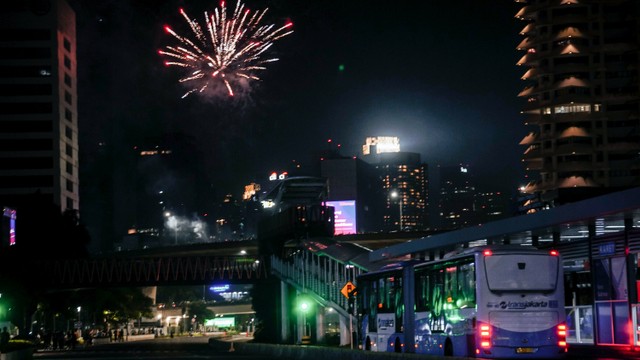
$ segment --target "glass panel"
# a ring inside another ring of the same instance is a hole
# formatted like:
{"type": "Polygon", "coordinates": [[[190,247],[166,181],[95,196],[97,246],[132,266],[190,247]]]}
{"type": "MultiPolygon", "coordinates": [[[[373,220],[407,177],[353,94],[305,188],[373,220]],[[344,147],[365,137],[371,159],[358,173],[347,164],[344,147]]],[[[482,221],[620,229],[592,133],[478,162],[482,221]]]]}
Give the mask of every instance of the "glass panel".
{"type": "Polygon", "coordinates": [[[488,286],[491,291],[551,291],[555,289],[557,284],[558,261],[558,257],[546,255],[537,255],[509,254],[507,255],[493,255],[485,257],[486,271],[488,286]]]}
{"type": "Polygon", "coordinates": [[[595,296],[596,300],[612,300],[612,293],[611,278],[609,272],[610,271],[609,260],[607,257],[602,259],[596,259],[593,261],[594,265],[593,271],[595,279],[595,296]]]}
{"type": "Polygon", "coordinates": [[[625,258],[621,257],[611,258],[611,271],[613,283],[613,300],[628,300],[627,274],[626,273],[626,263],[625,258]]]}

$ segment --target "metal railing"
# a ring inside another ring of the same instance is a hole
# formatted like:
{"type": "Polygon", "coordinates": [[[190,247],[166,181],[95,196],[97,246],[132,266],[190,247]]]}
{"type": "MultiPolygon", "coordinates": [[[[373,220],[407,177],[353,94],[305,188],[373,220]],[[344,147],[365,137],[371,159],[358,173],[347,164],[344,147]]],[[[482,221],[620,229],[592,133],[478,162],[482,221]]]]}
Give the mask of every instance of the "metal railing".
{"type": "Polygon", "coordinates": [[[301,250],[289,258],[284,260],[275,256],[271,257],[271,272],[303,293],[306,293],[313,297],[323,306],[331,306],[344,316],[348,316],[348,298],[341,293],[342,288],[349,282],[356,284],[356,277],[361,273],[361,269],[351,264],[346,263],[324,256],[320,256],[312,252],[301,250]]]}

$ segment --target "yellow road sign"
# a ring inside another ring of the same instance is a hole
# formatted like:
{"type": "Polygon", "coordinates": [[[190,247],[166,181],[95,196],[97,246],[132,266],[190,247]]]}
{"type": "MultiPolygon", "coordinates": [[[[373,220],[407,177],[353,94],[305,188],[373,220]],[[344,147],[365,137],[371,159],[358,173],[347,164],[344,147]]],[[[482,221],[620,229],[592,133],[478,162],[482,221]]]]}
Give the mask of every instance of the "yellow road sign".
{"type": "Polygon", "coordinates": [[[355,285],[352,282],[348,281],[343,287],[341,290],[341,294],[342,294],[348,299],[350,296],[356,289],[355,285]]]}

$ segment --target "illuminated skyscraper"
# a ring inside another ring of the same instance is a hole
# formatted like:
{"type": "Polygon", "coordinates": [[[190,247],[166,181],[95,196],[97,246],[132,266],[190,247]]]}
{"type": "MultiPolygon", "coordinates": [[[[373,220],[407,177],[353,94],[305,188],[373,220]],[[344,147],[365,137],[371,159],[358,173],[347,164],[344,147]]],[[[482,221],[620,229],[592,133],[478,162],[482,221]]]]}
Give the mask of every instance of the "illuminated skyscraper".
{"type": "Polygon", "coordinates": [[[522,111],[526,123],[535,129],[519,143],[527,148],[522,159],[533,180],[522,190],[528,194],[534,194],[534,198],[523,196],[528,202],[526,209],[531,212],[542,207],[553,206],[640,185],[640,35],[640,2],[636,0],[563,0],[559,1],[539,0],[515,1],[524,5],[515,17],[523,21],[522,42],[516,47],[525,53],[517,64],[523,67],[521,78],[527,82],[519,96],[527,101],[522,111]]]}
{"type": "Polygon", "coordinates": [[[379,185],[386,199],[386,204],[383,216],[383,221],[385,230],[420,231],[428,229],[428,193],[427,164],[421,162],[420,154],[400,151],[400,140],[395,137],[369,137],[363,147],[363,159],[375,167],[379,185]]]}
{"type": "Polygon", "coordinates": [[[19,211],[32,194],[39,193],[44,201],[58,206],[62,210],[79,208],[78,143],[76,33],[75,13],[64,0],[44,1],[14,1],[2,3],[0,14],[0,118],[0,205],[12,206],[19,211]]]}

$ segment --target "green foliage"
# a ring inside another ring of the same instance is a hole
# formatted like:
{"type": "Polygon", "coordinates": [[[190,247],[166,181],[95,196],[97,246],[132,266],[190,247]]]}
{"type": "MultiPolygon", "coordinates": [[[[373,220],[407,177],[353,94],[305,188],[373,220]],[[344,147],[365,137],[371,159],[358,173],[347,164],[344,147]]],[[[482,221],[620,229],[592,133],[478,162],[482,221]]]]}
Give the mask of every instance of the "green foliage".
{"type": "Polygon", "coordinates": [[[179,286],[162,286],[157,288],[157,303],[163,303],[168,304],[177,303],[181,301],[197,301],[202,299],[203,295],[203,287],[200,285],[195,286],[191,285],[179,286]]]}
{"type": "Polygon", "coordinates": [[[102,316],[109,323],[113,325],[117,325],[132,319],[137,319],[141,317],[152,317],[153,315],[151,308],[153,305],[153,300],[144,295],[140,289],[136,288],[113,288],[115,289],[99,290],[96,299],[98,303],[98,308],[103,311],[102,316]]]}
{"type": "Polygon", "coordinates": [[[188,303],[188,313],[191,318],[195,317],[199,323],[203,323],[205,319],[210,319],[215,317],[215,313],[209,309],[208,309],[206,304],[202,301],[196,301],[188,303]]]}

